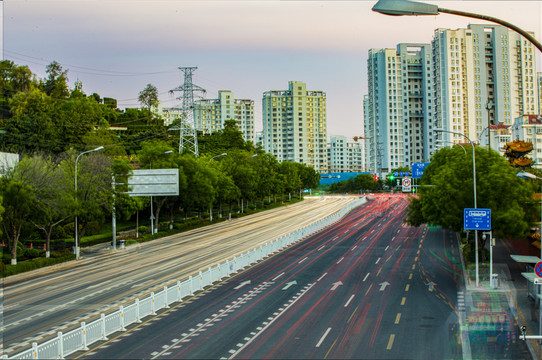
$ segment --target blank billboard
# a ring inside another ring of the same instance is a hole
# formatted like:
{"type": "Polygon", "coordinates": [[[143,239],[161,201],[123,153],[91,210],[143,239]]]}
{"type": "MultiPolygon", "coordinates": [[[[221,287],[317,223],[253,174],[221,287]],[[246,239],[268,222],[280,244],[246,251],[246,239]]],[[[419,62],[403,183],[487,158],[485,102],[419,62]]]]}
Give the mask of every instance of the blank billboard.
{"type": "Polygon", "coordinates": [[[132,174],[128,179],[128,183],[130,190],[126,193],[132,196],[179,196],[179,180],[178,169],[146,169],[144,170],[133,170],[132,174]]]}

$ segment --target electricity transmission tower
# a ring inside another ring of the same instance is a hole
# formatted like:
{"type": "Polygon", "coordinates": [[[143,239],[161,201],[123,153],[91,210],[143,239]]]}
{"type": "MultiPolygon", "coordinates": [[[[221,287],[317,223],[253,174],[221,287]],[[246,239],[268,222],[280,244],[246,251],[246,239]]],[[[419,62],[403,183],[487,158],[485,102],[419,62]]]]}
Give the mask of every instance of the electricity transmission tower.
{"type": "Polygon", "coordinates": [[[199,154],[198,150],[197,135],[194,122],[194,117],[195,107],[194,102],[195,92],[199,91],[205,93],[206,90],[192,83],[192,74],[198,67],[179,67],[180,70],[184,72],[184,84],[174,89],[170,90],[170,94],[176,91],[181,91],[181,95],[177,99],[182,100],[181,113],[181,121],[179,125],[169,130],[180,130],[179,141],[179,153],[181,153],[184,148],[194,153],[197,158],[199,154]]]}

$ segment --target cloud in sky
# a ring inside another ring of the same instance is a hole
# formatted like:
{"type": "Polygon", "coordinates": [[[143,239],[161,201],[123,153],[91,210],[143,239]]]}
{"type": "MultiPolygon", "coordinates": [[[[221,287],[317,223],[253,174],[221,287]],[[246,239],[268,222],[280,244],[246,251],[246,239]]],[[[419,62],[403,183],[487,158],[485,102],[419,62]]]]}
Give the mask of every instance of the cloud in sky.
{"type": "MultiPolygon", "coordinates": [[[[362,98],[367,92],[366,60],[369,48],[394,48],[401,42],[430,43],[435,28],[460,28],[480,21],[448,15],[421,17],[389,17],[370,11],[376,1],[257,1],[117,0],[4,0],[4,57],[20,64],[28,64],[34,73],[43,78],[46,64],[56,59],[69,71],[70,81],[82,80],[85,92],[118,98],[120,106],[137,106],[137,94],[148,82],[157,86],[165,106],[179,104],[167,91],[183,83],[178,66],[199,66],[193,81],[208,90],[207,98],[214,98],[221,89],[233,90],[237,98],[250,98],[256,101],[256,127],[261,128],[261,99],[263,91],[286,89],[290,80],[299,80],[307,83],[307,89],[326,91],[328,104],[328,134],[360,135],[362,128],[362,98]]],[[[538,39],[542,29],[540,1],[440,1],[435,3],[442,7],[480,13],[501,18],[535,33],[538,39]]]]}

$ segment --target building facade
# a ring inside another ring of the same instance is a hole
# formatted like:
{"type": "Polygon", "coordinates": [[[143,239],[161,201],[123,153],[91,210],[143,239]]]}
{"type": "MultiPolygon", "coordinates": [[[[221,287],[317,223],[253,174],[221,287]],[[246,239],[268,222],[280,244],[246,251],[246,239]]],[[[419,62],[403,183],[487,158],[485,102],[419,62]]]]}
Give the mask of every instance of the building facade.
{"type": "Polygon", "coordinates": [[[365,120],[364,131],[367,138],[366,147],[366,165],[371,172],[381,176],[399,167],[410,167],[412,162],[427,162],[434,151],[433,126],[434,116],[433,105],[431,48],[429,44],[399,44],[396,49],[369,49],[368,66],[368,82],[369,94],[364,99],[364,110],[365,120]]]}
{"type": "Polygon", "coordinates": [[[182,109],[178,107],[164,107],[160,101],[156,106],[152,108],[152,112],[163,120],[163,124],[166,126],[170,126],[173,123],[180,120],[182,117],[182,109]]]}
{"type": "Polygon", "coordinates": [[[362,144],[355,141],[348,141],[346,136],[331,136],[328,145],[328,171],[333,173],[356,172],[360,172],[364,171],[364,148],[362,144]]]}
{"type": "MultiPolygon", "coordinates": [[[[537,114],[539,107],[538,85],[536,72],[535,49],[533,45],[517,33],[499,25],[480,25],[470,24],[467,29],[436,29],[432,44],[435,73],[435,91],[437,122],[439,128],[464,134],[474,142],[480,142],[482,134],[493,125],[512,125],[515,118],[527,114],[537,114]]],[[[444,138],[455,143],[466,142],[465,137],[458,134],[443,133],[444,138]]]]}
{"type": "Polygon", "coordinates": [[[366,163],[371,172],[381,175],[401,166],[411,167],[411,163],[429,161],[432,154],[442,146],[436,144],[436,139],[442,140],[444,147],[449,143],[481,143],[489,137],[492,142],[491,146],[502,153],[499,140],[505,138],[508,127],[514,125],[514,119],[524,115],[538,114],[540,105],[539,87],[540,83],[536,72],[535,47],[516,32],[499,25],[481,25],[471,24],[465,29],[436,29],[431,44],[399,44],[396,49],[370,49],[368,61],[368,96],[364,98],[365,134],[369,139],[366,149],[366,163]],[[434,129],[444,129],[441,133],[434,129]]]}
{"type": "Polygon", "coordinates": [[[526,156],[532,159],[534,168],[542,169],[542,115],[524,115],[516,118],[512,127],[512,141],[518,139],[524,141],[533,143],[533,150],[526,156]]]}
{"type": "Polygon", "coordinates": [[[264,150],[273,155],[280,161],[289,161],[303,163],[319,172],[327,172],[327,125],[326,92],[307,90],[304,82],[290,80],[288,90],[275,90],[264,92],[262,101],[263,109],[263,140],[264,150]]]}
{"type": "Polygon", "coordinates": [[[201,131],[205,134],[211,134],[224,128],[225,121],[230,120],[235,120],[239,129],[243,134],[244,141],[255,142],[254,113],[254,100],[242,99],[235,99],[233,92],[228,90],[219,90],[217,99],[204,99],[195,101],[194,125],[197,131],[201,131]]]}

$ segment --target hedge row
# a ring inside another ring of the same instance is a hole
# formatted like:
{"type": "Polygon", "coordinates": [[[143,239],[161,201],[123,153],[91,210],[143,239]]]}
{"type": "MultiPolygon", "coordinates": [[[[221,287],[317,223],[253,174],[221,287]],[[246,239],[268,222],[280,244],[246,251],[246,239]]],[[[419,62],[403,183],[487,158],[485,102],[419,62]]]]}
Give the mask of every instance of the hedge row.
{"type": "Polygon", "coordinates": [[[49,266],[64,262],[75,259],[75,255],[68,251],[65,251],[60,253],[52,253],[50,258],[41,257],[26,261],[19,262],[15,265],[6,265],[0,262],[0,277],[3,278],[11,275],[15,275],[20,273],[37,269],[42,267],[49,266]]]}

